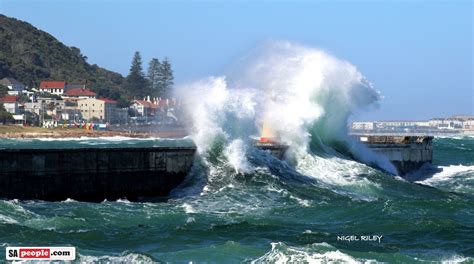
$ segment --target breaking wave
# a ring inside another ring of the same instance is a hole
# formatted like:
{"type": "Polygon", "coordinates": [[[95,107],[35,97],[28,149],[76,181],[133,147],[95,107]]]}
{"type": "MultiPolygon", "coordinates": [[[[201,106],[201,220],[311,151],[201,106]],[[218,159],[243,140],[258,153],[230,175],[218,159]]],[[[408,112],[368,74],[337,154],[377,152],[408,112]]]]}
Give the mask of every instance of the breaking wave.
{"type": "Polygon", "coordinates": [[[213,76],[182,86],[178,90],[178,96],[184,98],[192,133],[192,137],[205,161],[215,165],[218,161],[226,163],[237,172],[247,172],[253,168],[247,157],[252,145],[252,140],[259,137],[264,122],[270,127],[279,141],[289,145],[287,160],[300,172],[308,176],[318,178],[326,183],[347,184],[358,180],[354,177],[343,177],[337,173],[326,173],[342,171],[341,166],[357,172],[370,170],[366,166],[353,161],[355,159],[384,169],[389,172],[396,173],[395,169],[386,158],[379,156],[363,146],[352,141],[347,134],[347,120],[354,112],[376,106],[381,98],[380,94],[353,65],[346,61],[338,59],[321,50],[288,42],[279,42],[264,45],[242,60],[235,73],[228,76],[213,76]]]}

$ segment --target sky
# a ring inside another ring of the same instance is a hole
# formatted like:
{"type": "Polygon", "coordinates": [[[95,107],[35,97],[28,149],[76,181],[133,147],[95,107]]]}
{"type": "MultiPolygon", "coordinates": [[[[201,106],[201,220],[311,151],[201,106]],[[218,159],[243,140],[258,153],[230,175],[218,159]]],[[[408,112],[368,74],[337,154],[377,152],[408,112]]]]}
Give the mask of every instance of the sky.
{"type": "Polygon", "coordinates": [[[168,57],[172,62],[176,84],[189,82],[213,75],[223,75],[229,66],[256,47],[268,41],[285,40],[323,49],[336,57],[349,61],[381,92],[384,97],[378,108],[358,113],[353,120],[411,120],[450,116],[456,114],[474,114],[473,51],[473,1],[265,1],[185,1],[61,0],[0,0],[0,13],[25,21],[51,34],[67,45],[79,47],[89,62],[126,75],[135,51],[141,51],[145,69],[150,59],[168,57]]]}

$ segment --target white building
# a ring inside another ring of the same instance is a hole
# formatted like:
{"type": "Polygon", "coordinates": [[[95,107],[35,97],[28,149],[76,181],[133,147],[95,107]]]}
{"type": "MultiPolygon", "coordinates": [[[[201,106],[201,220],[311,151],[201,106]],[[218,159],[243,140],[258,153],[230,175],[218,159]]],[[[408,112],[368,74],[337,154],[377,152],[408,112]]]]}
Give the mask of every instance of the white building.
{"type": "Polygon", "coordinates": [[[352,129],[355,130],[372,130],[376,127],[375,126],[374,122],[353,122],[352,125],[352,129]]]}
{"type": "Polygon", "coordinates": [[[42,81],[40,82],[40,86],[39,88],[40,92],[45,92],[57,95],[62,95],[65,91],[64,92],[66,85],[65,81],[42,81]]]}
{"type": "Polygon", "coordinates": [[[3,97],[0,97],[0,103],[3,104],[4,107],[6,111],[12,114],[18,114],[19,112],[19,110],[18,97],[13,95],[7,95],[3,97]]]}

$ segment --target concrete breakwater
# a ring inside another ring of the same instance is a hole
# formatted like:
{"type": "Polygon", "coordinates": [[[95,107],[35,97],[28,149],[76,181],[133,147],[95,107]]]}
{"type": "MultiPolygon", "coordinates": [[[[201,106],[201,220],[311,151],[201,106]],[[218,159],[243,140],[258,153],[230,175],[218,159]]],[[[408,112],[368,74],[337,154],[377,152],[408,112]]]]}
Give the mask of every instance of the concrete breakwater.
{"type": "MultiPolygon", "coordinates": [[[[101,201],[105,199],[112,200],[123,198],[133,201],[141,197],[158,197],[168,195],[172,189],[182,183],[193,163],[196,148],[194,144],[177,143],[171,146],[143,147],[115,147],[30,149],[26,148],[0,149],[0,198],[15,199],[37,199],[55,201],[60,201],[69,198],[82,201],[101,201]]],[[[433,154],[432,145],[433,137],[417,136],[375,136],[359,135],[354,137],[376,152],[386,156],[394,165],[401,176],[414,172],[427,163],[431,163],[433,154]]],[[[282,159],[288,146],[275,143],[266,143],[256,142],[254,146],[269,152],[277,158],[282,159]]]]}
{"type": "Polygon", "coordinates": [[[433,153],[432,141],[434,137],[430,136],[393,136],[363,135],[353,136],[361,142],[365,144],[374,151],[387,157],[396,168],[400,177],[414,172],[421,168],[423,165],[432,163],[433,153]]]}
{"type": "Polygon", "coordinates": [[[115,200],[121,198],[126,198],[132,201],[140,197],[150,197],[165,196],[183,181],[193,162],[196,147],[190,146],[183,147],[109,148],[42,149],[8,149],[0,150],[0,197],[11,199],[36,199],[56,201],[64,200],[68,198],[84,201],[92,201],[115,200]]]}

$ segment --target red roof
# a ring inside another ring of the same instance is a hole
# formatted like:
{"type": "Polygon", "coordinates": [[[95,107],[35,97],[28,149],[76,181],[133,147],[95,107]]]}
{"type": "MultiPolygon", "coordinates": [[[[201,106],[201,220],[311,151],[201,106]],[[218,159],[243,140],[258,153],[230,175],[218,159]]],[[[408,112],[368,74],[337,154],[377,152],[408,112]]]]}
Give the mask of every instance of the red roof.
{"type": "Polygon", "coordinates": [[[64,89],[66,84],[65,81],[41,81],[40,84],[40,89],[64,89]]]}
{"type": "Polygon", "coordinates": [[[145,100],[135,100],[135,102],[136,102],[144,106],[144,107],[148,107],[149,108],[153,107],[153,103],[149,102],[145,100]]]}
{"type": "Polygon", "coordinates": [[[100,98],[97,100],[101,100],[105,102],[106,103],[114,103],[114,104],[118,102],[116,101],[111,99],[105,98],[100,98]]]}
{"type": "Polygon", "coordinates": [[[160,99],[158,103],[159,107],[164,107],[168,105],[168,100],[166,99],[160,99]]]}
{"type": "Polygon", "coordinates": [[[77,88],[69,90],[64,93],[65,96],[96,96],[96,93],[93,92],[87,89],[77,88]]]}
{"type": "Polygon", "coordinates": [[[0,103],[13,103],[17,102],[18,97],[13,95],[5,95],[4,97],[0,97],[0,103]]]}

